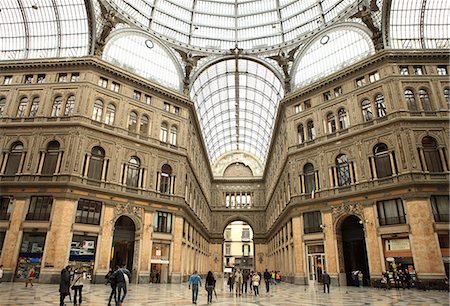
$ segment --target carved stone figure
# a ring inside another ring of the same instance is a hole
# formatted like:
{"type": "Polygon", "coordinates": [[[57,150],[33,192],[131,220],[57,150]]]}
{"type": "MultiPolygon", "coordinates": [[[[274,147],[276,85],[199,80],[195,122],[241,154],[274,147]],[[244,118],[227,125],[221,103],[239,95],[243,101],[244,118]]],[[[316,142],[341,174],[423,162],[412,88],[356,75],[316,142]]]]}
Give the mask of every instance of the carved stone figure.
{"type": "Polygon", "coordinates": [[[280,51],[278,55],[266,57],[269,59],[275,60],[282,69],[285,77],[285,90],[286,92],[290,92],[291,88],[290,87],[290,81],[291,79],[289,71],[289,63],[294,61],[294,56],[297,51],[300,47],[300,45],[290,50],[286,55],[286,51],[280,51]]]}
{"type": "Polygon", "coordinates": [[[190,77],[193,69],[197,66],[197,62],[201,59],[207,57],[198,55],[197,56],[193,56],[191,52],[187,52],[177,49],[175,49],[180,55],[181,56],[185,66],[185,76],[183,80],[183,90],[185,94],[189,94],[189,89],[190,77]]]}
{"type": "Polygon", "coordinates": [[[382,33],[378,27],[374,23],[372,15],[372,12],[376,12],[380,10],[379,9],[376,3],[376,0],[371,0],[369,6],[363,5],[358,9],[360,10],[349,18],[357,18],[361,19],[363,23],[367,26],[372,33],[372,40],[377,51],[384,48],[382,38],[382,33]]]}
{"type": "Polygon", "coordinates": [[[102,29],[99,35],[96,40],[95,53],[96,55],[101,57],[103,53],[104,48],[106,44],[106,41],[110,34],[117,24],[126,22],[118,16],[115,12],[109,11],[101,1],[98,1],[101,9],[102,29]]]}

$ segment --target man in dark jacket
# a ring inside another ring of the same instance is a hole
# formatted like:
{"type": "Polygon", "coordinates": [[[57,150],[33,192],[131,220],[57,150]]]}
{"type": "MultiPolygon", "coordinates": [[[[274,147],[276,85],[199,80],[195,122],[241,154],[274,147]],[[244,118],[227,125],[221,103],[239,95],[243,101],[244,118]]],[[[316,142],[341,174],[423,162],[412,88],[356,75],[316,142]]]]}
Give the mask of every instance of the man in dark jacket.
{"type": "Polygon", "coordinates": [[[120,306],[123,302],[127,292],[127,283],[126,278],[128,278],[128,283],[131,278],[131,274],[129,270],[124,267],[125,268],[117,268],[117,269],[112,275],[112,276],[116,281],[118,294],[117,299],[117,300],[120,306]],[[123,290],[123,295],[121,298],[121,294],[123,290]]]}
{"type": "Polygon", "coordinates": [[[60,306],[64,306],[64,300],[67,295],[69,295],[70,285],[70,275],[71,267],[69,266],[65,266],[67,267],[61,270],[60,286],[59,290],[60,294],[60,306]]]}
{"type": "Polygon", "coordinates": [[[325,270],[322,275],[322,281],[324,288],[324,293],[326,293],[326,288],[329,294],[331,279],[329,275],[325,270]]]}
{"type": "Polygon", "coordinates": [[[264,278],[266,287],[266,291],[268,294],[270,287],[271,275],[268,271],[268,269],[266,269],[264,273],[264,278]]]}

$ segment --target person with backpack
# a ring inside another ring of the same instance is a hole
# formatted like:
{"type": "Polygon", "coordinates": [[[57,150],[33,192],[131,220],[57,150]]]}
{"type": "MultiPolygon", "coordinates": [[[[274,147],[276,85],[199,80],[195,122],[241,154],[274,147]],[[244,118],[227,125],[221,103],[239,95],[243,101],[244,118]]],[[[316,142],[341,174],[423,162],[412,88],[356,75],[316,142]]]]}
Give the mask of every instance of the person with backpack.
{"type": "Polygon", "coordinates": [[[110,284],[111,287],[111,291],[108,302],[108,306],[112,306],[111,304],[111,300],[114,295],[114,305],[117,305],[118,301],[117,300],[117,293],[116,289],[117,285],[115,277],[113,277],[113,271],[111,268],[110,270],[105,277],[106,281],[105,285],[110,284]]]}
{"type": "Polygon", "coordinates": [[[190,276],[189,281],[189,287],[188,287],[190,290],[192,285],[192,303],[195,304],[197,303],[198,294],[199,288],[202,284],[200,276],[197,273],[197,271],[193,271],[195,272],[190,276]]]}
{"type": "Polygon", "coordinates": [[[82,267],[81,267],[75,271],[72,284],[71,289],[74,290],[74,300],[73,302],[75,306],[78,305],[81,305],[82,301],[82,294],[83,282],[86,278],[84,271],[82,267]],[[77,295],[78,297],[78,304],[77,303],[77,295]]]}
{"type": "Polygon", "coordinates": [[[117,299],[118,304],[121,306],[124,300],[127,293],[127,283],[128,285],[130,278],[131,280],[131,274],[129,270],[124,267],[122,268],[117,267],[116,271],[112,274],[112,276],[116,281],[116,286],[118,294],[117,299]],[[123,296],[122,294],[123,291],[123,296]]]}
{"type": "Polygon", "coordinates": [[[25,282],[25,287],[28,287],[28,283],[29,285],[30,283],[32,288],[33,286],[32,280],[35,278],[35,272],[33,264],[32,266],[31,264],[30,269],[28,273],[26,283],[25,282]]]}

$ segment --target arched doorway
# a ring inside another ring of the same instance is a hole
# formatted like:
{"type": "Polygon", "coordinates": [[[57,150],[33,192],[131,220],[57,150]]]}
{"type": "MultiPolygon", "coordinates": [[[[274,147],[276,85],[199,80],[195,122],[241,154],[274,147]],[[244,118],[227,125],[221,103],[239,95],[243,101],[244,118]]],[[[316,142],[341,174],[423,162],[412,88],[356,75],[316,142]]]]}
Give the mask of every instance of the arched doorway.
{"type": "Polygon", "coordinates": [[[367,255],[363,225],[360,219],[356,215],[352,215],[345,218],[341,224],[342,240],[345,270],[347,285],[357,285],[354,278],[354,271],[360,271],[363,273],[364,284],[368,286],[368,280],[370,279],[367,255]]]}
{"type": "Polygon", "coordinates": [[[133,271],[133,263],[135,243],[135,224],[132,219],[126,216],[122,216],[117,219],[115,225],[114,236],[113,236],[111,265],[109,265],[113,268],[117,266],[125,266],[129,271],[133,271]]]}
{"type": "Polygon", "coordinates": [[[255,256],[253,238],[253,230],[249,224],[243,221],[235,221],[228,224],[224,231],[223,258],[223,271],[225,275],[239,268],[244,271],[249,272],[255,268],[254,260],[255,256]]]}

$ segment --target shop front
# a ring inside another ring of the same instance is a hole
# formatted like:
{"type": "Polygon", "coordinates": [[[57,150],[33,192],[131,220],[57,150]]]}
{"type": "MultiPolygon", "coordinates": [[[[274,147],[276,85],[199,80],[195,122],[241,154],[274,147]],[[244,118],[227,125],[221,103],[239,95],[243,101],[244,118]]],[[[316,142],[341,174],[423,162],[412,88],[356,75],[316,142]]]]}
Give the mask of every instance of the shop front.
{"type": "Polygon", "coordinates": [[[409,238],[405,237],[403,238],[395,238],[383,239],[386,270],[389,274],[392,281],[394,281],[396,276],[399,271],[405,272],[405,269],[409,273],[413,282],[416,280],[416,272],[414,267],[414,263],[410,246],[409,238]]]}
{"type": "Polygon", "coordinates": [[[307,256],[308,278],[308,283],[310,284],[321,283],[322,274],[325,268],[325,261],[324,244],[319,244],[317,245],[307,245],[307,256]]]}
{"type": "Polygon", "coordinates": [[[16,280],[26,280],[28,274],[31,268],[33,268],[35,272],[35,279],[38,280],[40,275],[41,265],[45,242],[46,236],[46,232],[24,232],[21,245],[16,268],[15,277],[16,280]]]}
{"type": "Polygon", "coordinates": [[[170,246],[170,242],[165,243],[163,242],[154,242],[152,248],[151,269],[150,278],[150,282],[155,283],[167,283],[168,281],[169,268],[170,246]]]}
{"type": "Polygon", "coordinates": [[[95,236],[78,235],[74,234],[72,240],[69,258],[69,265],[76,269],[82,267],[86,274],[87,280],[92,280],[94,265],[97,242],[97,237],[95,236]]]}

